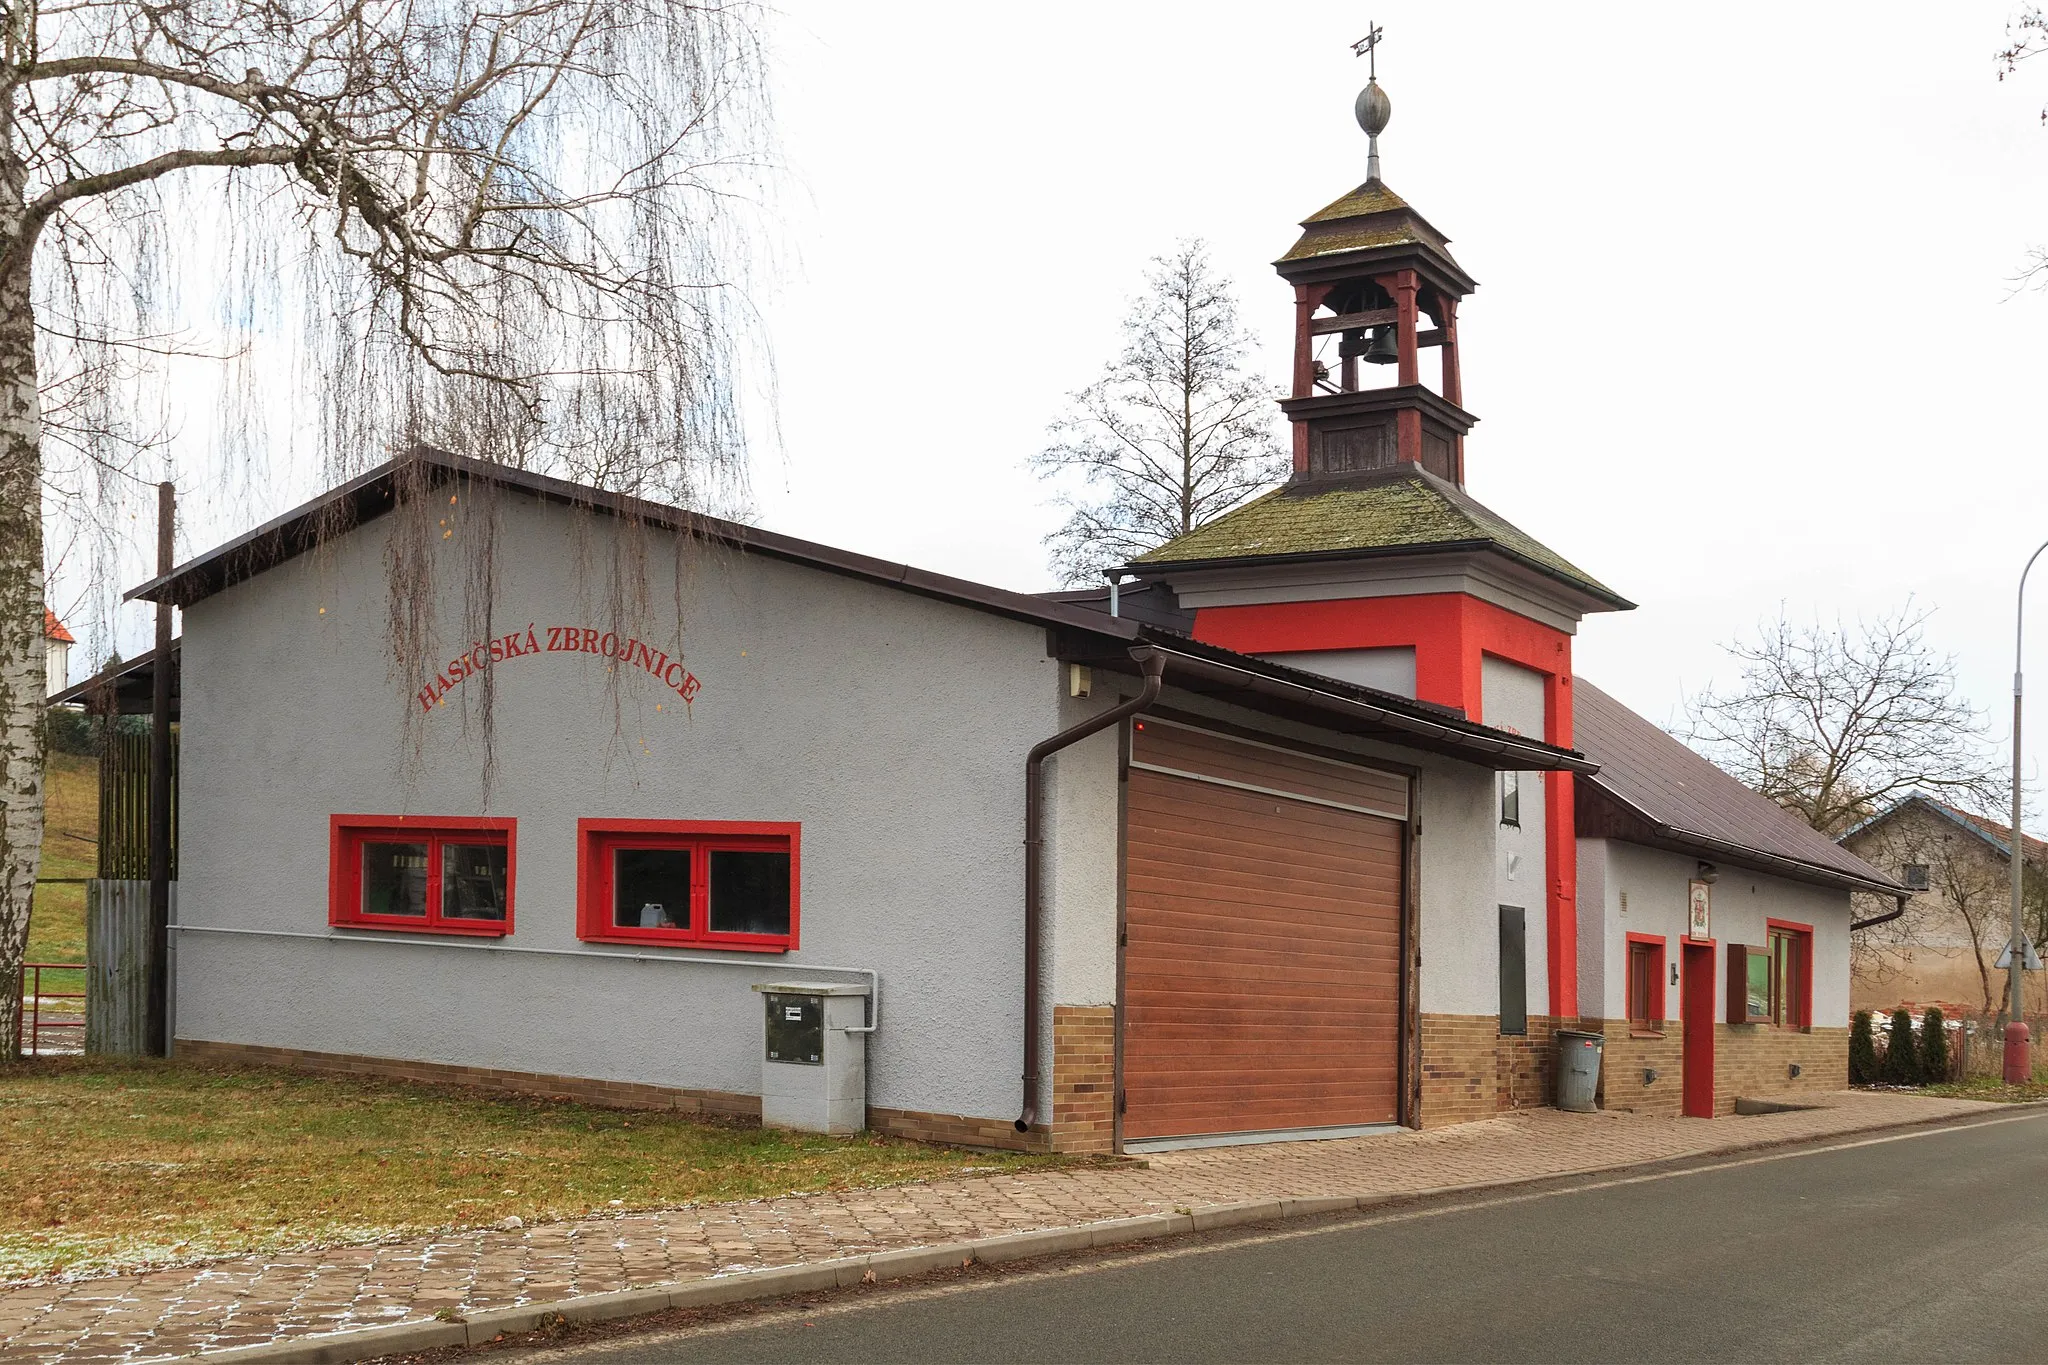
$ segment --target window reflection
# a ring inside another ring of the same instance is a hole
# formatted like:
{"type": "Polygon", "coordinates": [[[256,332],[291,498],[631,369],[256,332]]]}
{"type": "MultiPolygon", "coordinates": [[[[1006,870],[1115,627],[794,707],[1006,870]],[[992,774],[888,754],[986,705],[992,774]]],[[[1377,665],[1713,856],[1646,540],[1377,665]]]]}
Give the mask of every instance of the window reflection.
{"type": "Polygon", "coordinates": [[[442,917],[501,921],[506,918],[508,849],[503,845],[442,843],[442,917]]]}
{"type": "Polygon", "coordinates": [[[368,841],[362,845],[362,913],[366,915],[409,916],[424,918],[427,912],[427,844],[423,842],[390,842],[368,841]]]}
{"type": "Polygon", "coordinates": [[[790,855],[784,851],[713,850],[710,854],[710,930],[715,933],[786,935],[790,932],[790,855]]]}

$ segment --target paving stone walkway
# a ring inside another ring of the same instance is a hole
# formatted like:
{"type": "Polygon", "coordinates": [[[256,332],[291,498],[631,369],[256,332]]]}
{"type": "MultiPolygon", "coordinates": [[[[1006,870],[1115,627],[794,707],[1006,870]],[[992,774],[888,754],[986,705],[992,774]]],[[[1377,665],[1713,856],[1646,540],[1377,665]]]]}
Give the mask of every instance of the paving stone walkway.
{"type": "Polygon", "coordinates": [[[70,1364],[159,1359],[313,1333],[428,1319],[440,1308],[478,1311],[849,1255],[1254,1199],[1404,1193],[1571,1173],[1836,1135],[1999,1109],[1997,1105],[1902,1095],[1843,1093],[1810,1110],[1711,1121],[1533,1110],[1433,1132],[1154,1154],[1147,1165],[962,1178],[881,1189],[682,1208],[294,1254],[257,1256],[95,1280],[0,1287],[0,1359],[70,1364]]]}

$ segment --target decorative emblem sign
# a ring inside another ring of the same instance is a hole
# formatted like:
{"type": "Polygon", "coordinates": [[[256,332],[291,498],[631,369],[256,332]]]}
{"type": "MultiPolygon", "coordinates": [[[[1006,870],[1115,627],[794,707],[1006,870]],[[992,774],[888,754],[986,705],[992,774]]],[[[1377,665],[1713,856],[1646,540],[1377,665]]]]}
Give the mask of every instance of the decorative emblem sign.
{"type": "Polygon", "coordinates": [[[1711,937],[1710,916],[1710,884],[1700,880],[1691,880],[1689,884],[1689,903],[1687,937],[1696,940],[1706,940],[1711,937]]]}

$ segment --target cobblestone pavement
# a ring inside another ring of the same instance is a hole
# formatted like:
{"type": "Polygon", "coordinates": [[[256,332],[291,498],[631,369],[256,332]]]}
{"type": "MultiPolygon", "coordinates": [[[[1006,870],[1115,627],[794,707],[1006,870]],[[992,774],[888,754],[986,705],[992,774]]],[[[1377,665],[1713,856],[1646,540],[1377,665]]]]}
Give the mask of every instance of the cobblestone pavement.
{"type": "Polygon", "coordinates": [[[1621,1113],[1573,1114],[1542,1108],[1425,1133],[1183,1151],[1152,1155],[1147,1164],[966,1178],[888,1188],[587,1218],[514,1230],[483,1229],[367,1246],[241,1258],[111,1278],[0,1288],[0,1359],[51,1362],[141,1361],[306,1334],[430,1318],[439,1309],[483,1310],[862,1253],[1252,1199],[1398,1193],[1554,1175],[1830,1136],[1998,1109],[1997,1105],[1902,1095],[1841,1093],[1817,1109],[1717,1120],[1655,1118],[1621,1113]]]}

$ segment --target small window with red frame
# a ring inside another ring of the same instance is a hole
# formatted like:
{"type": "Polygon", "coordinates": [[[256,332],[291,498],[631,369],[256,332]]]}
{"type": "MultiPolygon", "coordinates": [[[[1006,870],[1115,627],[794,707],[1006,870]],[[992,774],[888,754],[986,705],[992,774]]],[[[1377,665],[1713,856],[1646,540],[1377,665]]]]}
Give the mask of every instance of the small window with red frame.
{"type": "Polygon", "coordinates": [[[579,937],[585,940],[782,952],[797,946],[799,918],[799,825],[792,823],[617,821],[579,821],[579,937]]]}
{"type": "Polygon", "coordinates": [[[345,927],[393,929],[436,933],[502,936],[512,930],[514,822],[509,819],[334,816],[331,833],[330,924],[345,927]]]}

